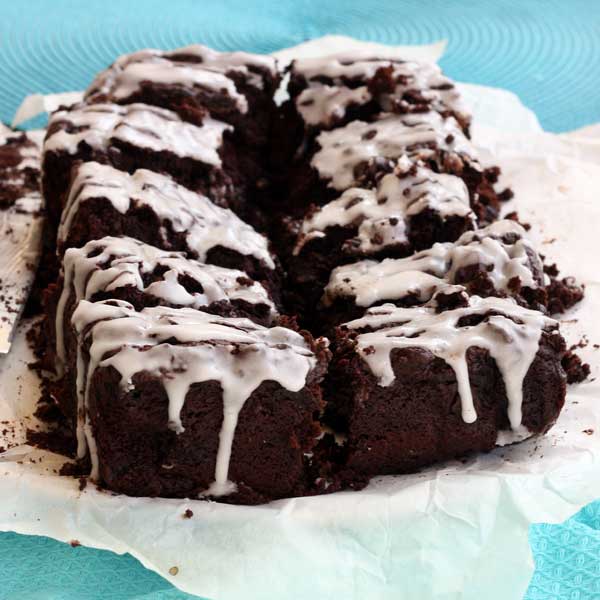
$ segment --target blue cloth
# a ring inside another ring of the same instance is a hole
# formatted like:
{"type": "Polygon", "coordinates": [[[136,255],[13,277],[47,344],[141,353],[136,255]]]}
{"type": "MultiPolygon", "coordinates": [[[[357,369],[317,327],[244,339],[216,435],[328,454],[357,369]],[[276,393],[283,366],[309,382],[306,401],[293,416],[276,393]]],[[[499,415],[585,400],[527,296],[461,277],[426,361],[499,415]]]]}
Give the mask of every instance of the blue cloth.
{"type": "MultiPolygon", "coordinates": [[[[276,2],[241,0],[202,2],[195,0],[85,0],[29,0],[25,2],[0,1],[0,119],[9,122],[24,95],[84,88],[94,73],[112,61],[118,54],[148,46],[170,48],[198,41],[222,50],[241,49],[258,52],[268,52],[331,32],[391,44],[425,43],[447,38],[450,44],[441,64],[452,78],[511,89],[535,112],[546,130],[563,132],[600,120],[600,2],[587,0],[502,0],[449,2],[445,0],[282,0],[276,2]]],[[[157,575],[144,569],[134,558],[86,548],[74,548],[49,539],[5,533],[0,535],[0,600],[113,600],[180,600],[192,597],[177,591],[157,575]]],[[[530,536],[537,567],[526,600],[588,600],[600,598],[600,574],[595,557],[600,556],[600,504],[594,504],[562,525],[533,525],[530,536]]]]}
{"type": "Polygon", "coordinates": [[[530,543],[536,568],[524,600],[600,600],[600,500],[590,504],[562,524],[549,524],[545,523],[532,525],[530,529],[530,543]]]}

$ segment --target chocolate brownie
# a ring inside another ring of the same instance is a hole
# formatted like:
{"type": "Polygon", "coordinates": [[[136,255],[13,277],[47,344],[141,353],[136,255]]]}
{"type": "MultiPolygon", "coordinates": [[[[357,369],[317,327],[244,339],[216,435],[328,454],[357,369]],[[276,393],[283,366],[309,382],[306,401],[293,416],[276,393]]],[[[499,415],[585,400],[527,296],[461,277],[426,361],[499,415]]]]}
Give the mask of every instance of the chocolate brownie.
{"type": "Polygon", "coordinates": [[[565,400],[566,378],[561,362],[567,348],[555,321],[541,313],[520,306],[510,299],[470,297],[466,306],[440,312],[435,296],[427,306],[402,309],[390,304],[370,309],[363,318],[347,323],[339,329],[336,347],[326,386],[330,422],[347,432],[345,463],[340,476],[363,481],[376,474],[412,472],[433,462],[454,458],[476,451],[484,451],[546,432],[557,418],[565,400]]]}
{"type": "Polygon", "coordinates": [[[296,232],[296,238],[291,255],[285,259],[289,274],[289,297],[291,304],[301,310],[312,309],[319,299],[332,271],[335,267],[365,258],[376,259],[403,257],[423,248],[430,248],[434,243],[455,241],[465,232],[476,227],[476,218],[470,207],[468,190],[461,179],[452,175],[436,173],[422,166],[418,167],[403,158],[395,165],[394,171],[383,176],[374,188],[349,188],[340,197],[321,207],[313,207],[301,223],[288,222],[289,238],[296,232]]]}
{"type": "Polygon", "coordinates": [[[290,67],[290,79],[288,87],[295,108],[306,129],[326,129],[345,124],[354,119],[370,120],[374,116],[382,112],[409,113],[419,113],[434,110],[442,115],[455,117],[467,134],[471,118],[454,83],[444,75],[436,64],[373,56],[358,57],[350,53],[319,57],[294,60],[290,67]]]}
{"type": "Polygon", "coordinates": [[[425,465],[543,433],[553,424],[564,402],[565,381],[586,376],[586,367],[568,351],[549,313],[567,308],[582,298],[582,288],[541,261],[518,222],[498,221],[501,205],[512,193],[495,191],[500,169],[483,167],[469,136],[470,118],[453,83],[433,65],[422,65],[380,53],[295,61],[290,70],[290,100],[277,110],[273,95],[281,77],[272,58],[191,46],[170,52],[146,50],[122,57],[94,80],[82,102],[52,115],[43,155],[43,190],[50,212],[48,240],[57,240],[57,252],[45,252],[63,263],[43,270],[56,281],[46,292],[46,356],[56,363],[55,398],[77,438],[80,471],[91,461],[92,479],[111,490],[137,496],[202,497],[241,504],[362,486],[374,475],[412,471],[425,465]],[[319,385],[329,367],[328,341],[297,330],[296,319],[313,330],[332,332],[335,357],[325,381],[326,405],[319,385]],[[332,445],[319,424],[323,422],[348,438],[343,447],[332,445]],[[272,241],[287,271],[283,303],[279,260],[270,251],[272,241]],[[275,317],[279,308],[294,317],[275,317]]]}
{"type": "Polygon", "coordinates": [[[165,251],[128,237],[106,237],[88,242],[83,248],[70,248],[65,252],[61,277],[45,291],[45,299],[47,354],[53,367],[61,376],[64,364],[69,361],[65,354],[67,347],[75,348],[73,341],[65,342],[66,337],[72,335],[71,316],[81,300],[97,301],[111,299],[127,300],[137,311],[153,306],[188,307],[223,316],[246,317],[264,326],[269,326],[277,315],[274,303],[264,287],[251,279],[244,272],[202,263],[189,259],[182,253],[165,251]]]}
{"type": "Polygon", "coordinates": [[[144,103],[169,109],[177,113],[184,119],[199,125],[203,123],[207,115],[233,125],[241,140],[263,146],[267,140],[270,120],[275,108],[273,96],[279,84],[280,76],[274,57],[240,52],[219,52],[198,44],[169,51],[149,49],[121,56],[107,69],[99,74],[86,91],[84,98],[87,103],[110,102],[121,104],[144,103]]]}
{"type": "Polygon", "coordinates": [[[118,236],[127,235],[165,250],[186,252],[190,257],[199,261],[244,271],[252,278],[265,283],[272,293],[278,293],[278,272],[275,260],[270,253],[267,239],[241,220],[232,211],[217,206],[205,197],[178,184],[168,176],[142,169],[131,174],[94,161],[76,166],[58,232],[57,245],[60,256],[70,247],[81,247],[90,241],[107,235],[118,236]]]}
{"type": "Polygon", "coordinates": [[[483,229],[466,232],[454,243],[438,243],[431,248],[400,259],[389,258],[382,261],[367,260],[342,266],[333,270],[320,303],[321,317],[328,331],[333,326],[360,317],[368,307],[390,302],[398,306],[412,306],[428,302],[436,292],[461,287],[470,295],[512,297],[520,304],[529,308],[546,312],[548,301],[542,262],[521,225],[511,220],[500,220],[483,229]]]}
{"type": "Polygon", "coordinates": [[[309,334],[282,327],[265,328],[247,319],[222,317],[187,308],[179,309],[155,307],[136,312],[130,304],[116,300],[94,303],[81,300],[72,318],[79,338],[78,365],[68,365],[82,376],[81,392],[77,398],[80,417],[78,425],[79,457],[89,451],[92,465],[92,479],[112,490],[135,496],[204,497],[239,503],[255,503],[304,493],[310,485],[305,454],[311,451],[321,431],[317,419],[323,406],[319,383],[325,371],[328,357],[325,340],[314,340],[309,334]]]}
{"type": "Polygon", "coordinates": [[[42,185],[51,221],[56,225],[60,217],[73,166],[78,162],[97,161],[131,173],[139,167],[170,174],[178,183],[209,196],[214,203],[242,212],[245,198],[237,162],[237,152],[227,134],[232,130],[230,125],[207,117],[200,126],[185,122],[175,112],[142,104],[123,106],[112,104],[80,104],[53,113],[50,119],[44,144],[42,185]]]}
{"type": "MultiPolygon", "coordinates": [[[[280,75],[274,57],[238,52],[218,52],[197,44],[170,51],[144,50],[120,57],[112,66],[98,75],[85,94],[86,102],[114,102],[118,104],[144,103],[169,109],[175,112],[183,119],[200,126],[209,117],[232,125],[226,136],[235,150],[235,180],[244,184],[244,194],[250,197],[252,204],[268,185],[269,177],[266,164],[272,119],[276,113],[274,94],[280,82],[280,75]]],[[[247,219],[252,219],[251,210],[242,214],[247,219]]]]}
{"type": "Polygon", "coordinates": [[[43,134],[41,131],[24,132],[14,131],[0,123],[0,209],[6,209],[18,203],[17,209],[27,210],[30,199],[34,201],[38,210],[40,197],[39,187],[40,167],[40,151],[43,134]]]}

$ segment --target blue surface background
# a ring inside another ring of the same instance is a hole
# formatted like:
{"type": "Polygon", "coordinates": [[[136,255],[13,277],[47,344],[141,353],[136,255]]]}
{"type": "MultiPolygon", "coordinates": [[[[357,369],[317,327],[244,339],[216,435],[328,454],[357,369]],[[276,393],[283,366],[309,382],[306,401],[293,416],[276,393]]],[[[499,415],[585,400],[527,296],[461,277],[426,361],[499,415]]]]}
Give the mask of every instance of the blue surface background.
{"type": "MultiPolygon", "coordinates": [[[[517,93],[537,114],[545,130],[565,132],[600,120],[600,0],[502,0],[449,2],[442,0],[281,0],[274,2],[239,0],[205,2],[189,0],[86,0],[22,1],[0,0],[0,119],[9,122],[24,95],[84,88],[95,72],[109,64],[118,54],[148,46],[170,48],[198,41],[222,50],[242,49],[257,52],[268,52],[332,32],[390,44],[426,43],[446,38],[450,45],[441,63],[448,75],[459,80],[507,88],[517,93]]],[[[0,600],[135,599],[148,600],[193,598],[176,590],[131,557],[62,544],[49,539],[0,533],[0,600]]],[[[540,526],[532,529],[531,540],[537,568],[526,600],[588,600],[600,598],[598,555],[600,551],[600,505],[594,505],[563,526],[540,526]]]]}

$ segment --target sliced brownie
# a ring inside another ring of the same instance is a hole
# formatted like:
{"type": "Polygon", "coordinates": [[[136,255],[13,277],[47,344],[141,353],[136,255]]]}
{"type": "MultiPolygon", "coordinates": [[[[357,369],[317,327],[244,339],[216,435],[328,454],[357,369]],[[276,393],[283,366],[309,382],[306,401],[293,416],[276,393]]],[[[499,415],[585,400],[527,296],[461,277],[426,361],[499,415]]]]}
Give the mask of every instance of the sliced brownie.
{"type": "Polygon", "coordinates": [[[64,341],[72,334],[71,321],[72,314],[81,300],[97,301],[111,299],[127,300],[137,311],[154,306],[188,307],[223,316],[245,317],[268,327],[277,315],[275,305],[266,289],[242,271],[205,264],[189,259],[182,253],[166,251],[128,237],[105,237],[88,242],[81,248],[70,248],[65,252],[61,276],[56,284],[51,285],[45,292],[46,334],[49,355],[59,375],[68,359],[65,354],[67,347],[74,347],[73,343],[64,341]]]}
{"type": "Polygon", "coordinates": [[[368,310],[363,318],[347,323],[339,329],[337,347],[326,387],[330,421],[347,432],[345,477],[364,479],[376,474],[411,472],[433,462],[459,457],[472,451],[487,451],[494,447],[546,432],[557,418],[565,400],[566,378],[561,362],[566,350],[565,343],[558,331],[558,323],[539,312],[523,308],[510,299],[471,297],[466,305],[452,310],[442,310],[435,299],[424,307],[400,308],[389,304],[368,310]]]}
{"type": "Polygon", "coordinates": [[[254,503],[304,493],[309,485],[306,455],[314,446],[321,431],[317,419],[322,407],[320,385],[328,359],[326,342],[284,327],[265,328],[247,319],[222,317],[187,308],[181,309],[154,307],[137,312],[125,301],[90,302],[80,301],[72,320],[79,337],[79,370],[83,385],[77,399],[79,407],[79,457],[89,450],[92,466],[92,479],[115,491],[135,496],[208,497],[239,503],[254,503]]]}
{"type": "Polygon", "coordinates": [[[74,165],[79,162],[96,161],[130,172],[143,168],[170,174],[180,184],[207,195],[217,204],[243,212],[245,198],[237,164],[237,152],[225,133],[231,131],[231,125],[206,117],[200,126],[185,122],[175,112],[143,104],[121,106],[114,104],[82,104],[55,112],[51,116],[44,145],[42,183],[50,217],[53,223],[58,222],[74,165]]]}
{"type": "Polygon", "coordinates": [[[186,252],[189,257],[207,263],[245,271],[252,278],[265,283],[274,294],[278,292],[278,272],[274,258],[270,254],[267,239],[237,217],[232,211],[217,206],[205,197],[178,184],[168,176],[142,169],[131,174],[94,162],[80,164],[75,170],[58,232],[57,248],[61,256],[69,247],[80,247],[92,240],[108,236],[129,236],[165,250],[186,252]]]}
{"type": "Polygon", "coordinates": [[[548,301],[542,262],[529,240],[523,227],[511,220],[500,220],[483,229],[466,232],[454,243],[436,244],[431,248],[401,259],[367,260],[339,267],[333,270],[321,301],[322,318],[327,327],[360,317],[368,307],[384,303],[392,303],[398,306],[409,306],[426,303],[438,291],[452,292],[458,285],[471,295],[515,298],[520,305],[546,312],[548,301]]]}

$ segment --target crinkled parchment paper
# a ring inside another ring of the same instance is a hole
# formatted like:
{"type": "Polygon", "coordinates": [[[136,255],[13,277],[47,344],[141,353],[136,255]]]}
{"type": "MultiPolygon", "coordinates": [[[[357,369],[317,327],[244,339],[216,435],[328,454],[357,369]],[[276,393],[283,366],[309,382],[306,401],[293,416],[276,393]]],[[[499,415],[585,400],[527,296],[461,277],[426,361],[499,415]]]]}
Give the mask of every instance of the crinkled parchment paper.
{"type": "MultiPolygon", "coordinates": [[[[474,138],[487,161],[502,165],[503,183],[514,187],[520,216],[531,223],[542,253],[588,285],[585,302],[561,320],[569,342],[576,343],[585,332],[591,343],[580,352],[592,366],[592,381],[569,389],[567,404],[557,424],[547,436],[462,462],[453,462],[413,475],[375,479],[365,491],[287,500],[256,507],[238,507],[198,501],[132,498],[97,491],[92,485],[80,492],[76,481],[54,475],[51,471],[62,459],[19,445],[0,456],[0,529],[47,536],[132,555],[183,590],[216,600],[250,600],[272,598],[283,600],[471,599],[505,600],[521,598],[534,569],[527,539],[529,523],[540,521],[560,522],[600,495],[600,384],[594,380],[599,371],[600,351],[592,346],[600,342],[600,245],[600,128],[592,128],[560,136],[543,133],[534,115],[509,92],[465,84],[465,94],[475,113],[474,138]],[[188,507],[194,513],[191,519],[181,518],[188,507]],[[170,568],[177,567],[177,575],[169,575],[170,568]]],[[[29,354],[21,336],[11,354],[0,365],[0,417],[17,423],[7,426],[8,442],[22,441],[22,426],[29,426],[36,382],[25,366],[29,354]]],[[[347,39],[326,39],[328,50],[353,46],[347,39]]],[[[411,49],[411,53],[436,59],[440,48],[411,49]]],[[[296,52],[316,52],[325,44],[317,40],[296,52]]]]}

